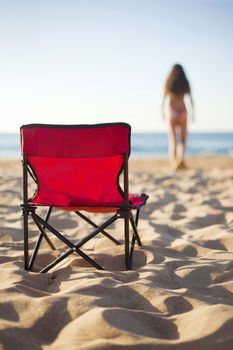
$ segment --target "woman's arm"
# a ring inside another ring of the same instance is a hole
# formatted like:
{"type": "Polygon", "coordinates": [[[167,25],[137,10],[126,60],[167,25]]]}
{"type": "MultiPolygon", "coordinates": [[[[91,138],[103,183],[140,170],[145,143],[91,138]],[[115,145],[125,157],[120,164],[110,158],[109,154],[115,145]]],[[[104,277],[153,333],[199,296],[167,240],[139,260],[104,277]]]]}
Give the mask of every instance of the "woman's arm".
{"type": "Polygon", "coordinates": [[[167,97],[165,93],[164,92],[161,105],[161,109],[162,119],[165,120],[165,105],[166,99],[167,97]]]}
{"type": "Polygon", "coordinates": [[[192,107],[188,109],[190,109],[190,114],[189,112],[190,118],[193,122],[195,119],[195,112],[193,98],[191,92],[189,92],[188,95],[190,102],[190,107],[192,107]]]}
{"type": "Polygon", "coordinates": [[[191,118],[193,122],[195,119],[195,112],[193,98],[191,92],[190,93],[190,101],[192,108],[192,118],[191,118]]]}

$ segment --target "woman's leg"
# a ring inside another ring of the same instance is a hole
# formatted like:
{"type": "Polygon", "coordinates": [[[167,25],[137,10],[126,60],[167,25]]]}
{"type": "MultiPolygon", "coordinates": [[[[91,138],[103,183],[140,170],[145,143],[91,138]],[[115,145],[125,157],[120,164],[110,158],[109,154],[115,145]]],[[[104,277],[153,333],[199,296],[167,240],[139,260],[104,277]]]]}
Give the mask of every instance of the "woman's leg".
{"type": "Polygon", "coordinates": [[[171,118],[168,119],[169,133],[168,132],[169,140],[169,156],[171,161],[173,165],[176,163],[177,153],[177,142],[176,131],[176,127],[171,118]]]}
{"type": "Polygon", "coordinates": [[[186,116],[182,116],[184,117],[180,118],[180,123],[181,139],[180,152],[179,157],[181,160],[182,161],[184,160],[184,156],[186,147],[187,131],[187,120],[186,116]]]}

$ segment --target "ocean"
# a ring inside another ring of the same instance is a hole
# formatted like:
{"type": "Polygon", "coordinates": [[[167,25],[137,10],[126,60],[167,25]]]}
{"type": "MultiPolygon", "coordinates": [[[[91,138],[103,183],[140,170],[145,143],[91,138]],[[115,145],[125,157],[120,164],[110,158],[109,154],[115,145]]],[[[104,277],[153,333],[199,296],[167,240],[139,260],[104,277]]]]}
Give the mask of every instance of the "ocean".
{"type": "MultiPolygon", "coordinates": [[[[190,133],[188,137],[186,155],[189,156],[228,155],[233,157],[233,133],[190,133]]],[[[131,140],[131,157],[140,158],[144,157],[149,158],[168,158],[168,138],[166,133],[133,133],[131,140]]],[[[18,134],[0,134],[0,158],[20,158],[20,140],[18,134]]]]}

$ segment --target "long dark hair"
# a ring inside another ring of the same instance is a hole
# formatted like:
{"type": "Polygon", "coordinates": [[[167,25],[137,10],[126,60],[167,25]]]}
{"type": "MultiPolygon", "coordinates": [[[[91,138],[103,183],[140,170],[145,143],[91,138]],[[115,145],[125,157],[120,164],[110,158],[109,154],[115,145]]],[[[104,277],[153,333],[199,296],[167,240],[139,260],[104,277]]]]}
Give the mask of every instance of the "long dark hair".
{"type": "Polygon", "coordinates": [[[171,93],[178,96],[181,96],[187,93],[190,93],[190,86],[182,66],[179,64],[175,64],[172,68],[172,69],[165,83],[165,94],[169,94],[171,93]]]}

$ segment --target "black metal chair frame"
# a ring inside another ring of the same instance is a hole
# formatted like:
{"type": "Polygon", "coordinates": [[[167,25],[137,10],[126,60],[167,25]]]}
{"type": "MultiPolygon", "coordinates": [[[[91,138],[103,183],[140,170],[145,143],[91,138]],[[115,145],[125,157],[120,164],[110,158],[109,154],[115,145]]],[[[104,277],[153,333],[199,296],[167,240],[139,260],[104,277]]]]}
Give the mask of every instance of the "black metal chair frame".
{"type": "Polygon", "coordinates": [[[49,207],[45,218],[40,217],[36,212],[37,206],[31,203],[28,197],[28,173],[36,183],[37,181],[27,161],[26,155],[24,153],[22,162],[23,168],[23,204],[21,205],[23,216],[24,238],[24,264],[25,270],[30,271],[33,269],[34,263],[39,251],[39,250],[43,237],[54,251],[56,249],[47,234],[48,231],[57,237],[61,241],[67,245],[68,249],[56,259],[40,270],[41,274],[47,272],[71,254],[76,253],[97,269],[101,270],[105,269],[81,250],[82,246],[95,236],[100,233],[104,235],[114,243],[118,245],[121,243],[104,230],[118,219],[124,219],[124,225],[125,266],[126,270],[132,269],[132,261],[135,242],[140,246],[142,245],[137,228],[141,208],[146,202],[149,197],[145,194],[140,195],[144,198],[143,203],[136,207],[129,202],[129,190],[128,186],[129,182],[128,175],[128,154],[125,154],[124,158],[123,173],[124,182],[123,186],[124,198],[124,205],[117,210],[109,219],[99,226],[97,225],[79,210],[74,212],[82,219],[88,223],[94,228],[91,232],[75,244],[73,243],[62,234],[49,224],[49,221],[53,207],[49,207]],[[32,219],[39,230],[39,236],[31,256],[29,256],[29,215],[32,219]],[[130,225],[131,223],[132,233],[130,238],[130,225]],[[136,210],[135,219],[132,212],[136,210]]]}

